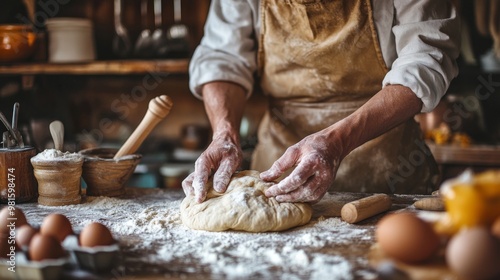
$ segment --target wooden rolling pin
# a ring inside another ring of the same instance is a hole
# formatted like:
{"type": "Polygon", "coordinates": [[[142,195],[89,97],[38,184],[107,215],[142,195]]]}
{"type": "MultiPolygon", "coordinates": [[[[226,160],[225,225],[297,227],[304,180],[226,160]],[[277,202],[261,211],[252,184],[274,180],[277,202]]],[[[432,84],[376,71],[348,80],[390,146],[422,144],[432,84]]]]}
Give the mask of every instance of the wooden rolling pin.
{"type": "Polygon", "coordinates": [[[413,204],[416,208],[421,210],[436,211],[445,211],[445,206],[442,198],[440,197],[430,197],[428,198],[423,198],[417,201],[413,204]]]}
{"type": "Polygon", "coordinates": [[[134,154],[140,146],[144,140],[149,134],[156,125],[164,118],[168,115],[172,107],[173,103],[169,97],[165,95],[162,95],[152,99],[149,103],[148,109],[144,117],[138,126],[135,130],[130,136],[119,150],[114,157],[115,160],[125,155],[134,154]]]}
{"type": "Polygon", "coordinates": [[[349,223],[356,223],[363,220],[371,217],[375,215],[383,212],[389,210],[392,205],[392,202],[389,196],[385,194],[376,194],[374,195],[350,202],[344,205],[341,210],[341,218],[345,221],[349,223]]]}

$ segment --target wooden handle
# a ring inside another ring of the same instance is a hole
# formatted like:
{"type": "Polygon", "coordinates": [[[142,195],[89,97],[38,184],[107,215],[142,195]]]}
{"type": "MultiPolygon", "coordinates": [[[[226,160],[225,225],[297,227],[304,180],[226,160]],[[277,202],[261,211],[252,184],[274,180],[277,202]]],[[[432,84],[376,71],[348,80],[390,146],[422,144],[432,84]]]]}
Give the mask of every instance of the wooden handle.
{"type": "Polygon", "coordinates": [[[172,107],[173,103],[169,97],[165,95],[161,95],[153,99],[149,102],[148,110],[145,115],[141,122],[135,130],[130,136],[119,150],[114,157],[115,160],[125,155],[132,154],[137,151],[140,146],[144,140],[158,123],[164,118],[168,115],[172,107]]]}
{"type": "Polygon", "coordinates": [[[57,120],[50,123],[49,128],[51,135],[53,139],[55,149],[63,152],[64,142],[64,126],[62,122],[57,120]]]}
{"type": "Polygon", "coordinates": [[[341,210],[341,218],[345,221],[349,223],[356,223],[363,220],[390,209],[392,202],[389,196],[385,194],[376,194],[371,196],[354,201],[348,203],[343,206],[341,210]]]}

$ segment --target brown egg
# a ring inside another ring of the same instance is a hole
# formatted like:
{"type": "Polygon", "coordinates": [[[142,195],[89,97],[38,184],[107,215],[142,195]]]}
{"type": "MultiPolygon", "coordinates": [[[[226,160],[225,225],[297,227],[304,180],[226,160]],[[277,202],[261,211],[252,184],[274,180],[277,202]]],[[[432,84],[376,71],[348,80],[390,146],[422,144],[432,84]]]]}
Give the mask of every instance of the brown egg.
{"type": "Polygon", "coordinates": [[[435,232],[430,224],[421,219],[412,213],[398,213],[396,214],[390,214],[386,216],[377,224],[376,233],[376,238],[382,250],[390,257],[406,262],[414,263],[423,261],[430,258],[438,250],[440,243],[439,237],[435,232]]]}
{"type": "Polygon", "coordinates": [[[73,230],[70,222],[67,217],[61,214],[55,213],[49,215],[45,217],[41,224],[40,233],[43,235],[50,235],[54,237],[61,242],[69,235],[73,233],[73,230]]]}
{"type": "Polygon", "coordinates": [[[497,236],[495,237],[500,238],[500,217],[498,217],[494,222],[491,229],[494,236],[497,236]]]}
{"type": "Polygon", "coordinates": [[[452,237],[446,248],[446,262],[452,271],[464,279],[500,279],[500,243],[491,233],[487,228],[481,227],[476,227],[472,228],[465,228],[452,237]]]}
{"type": "Polygon", "coordinates": [[[16,230],[16,235],[15,240],[17,245],[21,248],[28,247],[31,240],[34,235],[38,233],[38,230],[35,229],[29,225],[23,225],[16,230]]]}
{"type": "Polygon", "coordinates": [[[64,257],[64,251],[59,241],[55,237],[46,235],[39,234],[35,234],[31,240],[29,247],[29,252],[28,250],[30,260],[35,261],[39,261],[49,259],[56,259],[64,257]]]}
{"type": "Polygon", "coordinates": [[[115,242],[111,233],[109,229],[105,226],[99,223],[95,222],[91,223],[84,227],[80,234],[79,240],[82,247],[86,247],[105,246],[111,245],[115,242]]]}
{"type": "Polygon", "coordinates": [[[9,232],[11,228],[13,229],[21,227],[23,225],[28,224],[25,216],[22,210],[16,207],[6,206],[0,211],[0,234],[9,235],[9,232]]]}

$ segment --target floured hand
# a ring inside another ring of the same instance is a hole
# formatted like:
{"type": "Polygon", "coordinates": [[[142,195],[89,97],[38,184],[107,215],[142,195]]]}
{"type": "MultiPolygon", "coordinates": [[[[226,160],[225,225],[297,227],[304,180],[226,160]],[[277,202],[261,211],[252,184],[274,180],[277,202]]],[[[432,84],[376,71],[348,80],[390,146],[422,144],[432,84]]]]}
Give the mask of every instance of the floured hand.
{"type": "Polygon", "coordinates": [[[318,202],[324,195],[333,182],[340,162],[342,157],[335,151],[339,150],[321,132],[311,135],[305,138],[296,144],[288,148],[284,154],[274,163],[270,169],[260,174],[261,178],[266,181],[272,181],[277,179],[291,168],[296,167],[291,174],[273,186],[268,189],[264,194],[269,197],[274,196],[278,202],[318,202]]]}
{"type": "Polygon", "coordinates": [[[240,146],[239,131],[239,125],[241,121],[246,99],[245,89],[237,84],[229,82],[220,82],[216,81],[205,84],[202,89],[202,92],[205,108],[213,130],[212,142],[209,146],[195,162],[195,171],[191,174],[182,182],[182,186],[186,195],[193,195],[196,201],[200,203],[206,199],[208,188],[207,182],[214,170],[213,187],[216,192],[225,192],[231,178],[242,162],[243,154],[240,146]]]}
{"type": "Polygon", "coordinates": [[[196,201],[200,203],[205,200],[208,190],[208,180],[214,170],[215,172],[213,182],[213,186],[214,190],[220,193],[225,192],[226,189],[232,176],[240,165],[242,161],[242,151],[239,144],[234,142],[230,137],[220,136],[214,135],[212,143],[209,146],[195,162],[195,171],[186,178],[182,183],[183,190],[186,194],[195,196],[196,201]]]}

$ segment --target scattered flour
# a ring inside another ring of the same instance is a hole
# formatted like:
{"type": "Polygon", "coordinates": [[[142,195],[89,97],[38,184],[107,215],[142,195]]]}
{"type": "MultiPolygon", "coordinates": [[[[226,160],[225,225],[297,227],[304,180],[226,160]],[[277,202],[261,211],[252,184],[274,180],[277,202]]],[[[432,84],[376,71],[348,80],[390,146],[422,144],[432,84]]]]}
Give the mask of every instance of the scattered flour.
{"type": "Polygon", "coordinates": [[[209,232],[192,230],[181,224],[179,206],[183,197],[181,193],[165,190],[144,195],[129,193],[127,198],[88,197],[86,202],[78,205],[55,207],[35,205],[24,210],[29,221],[36,225],[33,221],[40,222],[47,213],[58,212],[68,216],[76,232],[92,221],[98,221],[108,226],[121,244],[125,254],[124,267],[131,273],[137,273],[146,268],[136,263],[141,262],[149,267],[153,266],[160,271],[184,274],[200,272],[211,275],[215,279],[352,279],[361,274],[364,279],[375,279],[374,274],[368,270],[357,271],[352,264],[357,263],[367,268],[366,258],[347,259],[334,249],[341,247],[348,251],[353,239],[370,242],[371,236],[368,229],[351,225],[342,221],[338,218],[319,218],[302,227],[279,233],[209,232]]]}

